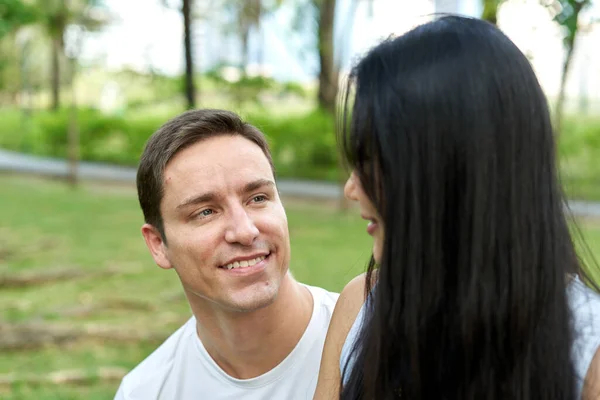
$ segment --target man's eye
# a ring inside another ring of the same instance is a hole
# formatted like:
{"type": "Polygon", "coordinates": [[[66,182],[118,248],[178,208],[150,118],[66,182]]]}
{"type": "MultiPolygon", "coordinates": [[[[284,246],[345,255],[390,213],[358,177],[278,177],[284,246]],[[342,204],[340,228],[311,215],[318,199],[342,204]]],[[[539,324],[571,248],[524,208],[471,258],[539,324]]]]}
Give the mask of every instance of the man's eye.
{"type": "Polygon", "coordinates": [[[211,209],[204,209],[206,210],[202,210],[198,215],[203,217],[210,216],[213,212],[213,210],[211,209]]]}
{"type": "Polygon", "coordinates": [[[253,199],[254,202],[262,202],[266,201],[266,196],[262,195],[257,195],[259,196],[254,196],[253,199]]]}

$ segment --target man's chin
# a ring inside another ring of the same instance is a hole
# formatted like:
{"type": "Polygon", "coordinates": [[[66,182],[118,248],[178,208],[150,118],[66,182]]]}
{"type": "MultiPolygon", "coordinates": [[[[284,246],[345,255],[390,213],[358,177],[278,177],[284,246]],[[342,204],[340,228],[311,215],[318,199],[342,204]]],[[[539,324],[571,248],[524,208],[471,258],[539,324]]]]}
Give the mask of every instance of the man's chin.
{"type": "Polygon", "coordinates": [[[260,310],[267,308],[272,305],[275,301],[277,297],[278,291],[273,292],[275,293],[265,293],[259,296],[256,292],[248,298],[243,298],[231,299],[230,304],[232,311],[243,313],[248,313],[260,310]]]}

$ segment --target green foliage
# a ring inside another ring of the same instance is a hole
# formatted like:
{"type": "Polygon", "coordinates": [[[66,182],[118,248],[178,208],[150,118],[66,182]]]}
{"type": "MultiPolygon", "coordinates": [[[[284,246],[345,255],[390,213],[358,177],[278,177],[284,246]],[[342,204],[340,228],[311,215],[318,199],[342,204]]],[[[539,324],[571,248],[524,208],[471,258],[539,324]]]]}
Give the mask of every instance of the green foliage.
{"type": "Polygon", "coordinates": [[[554,17],[554,20],[564,29],[564,44],[567,49],[574,45],[579,26],[579,17],[581,12],[592,4],[591,0],[554,0],[550,2],[549,6],[559,10],[554,17]]]}
{"type": "MultiPolygon", "coordinates": [[[[143,119],[126,119],[121,116],[105,115],[95,109],[80,109],[77,118],[80,135],[81,148],[80,153],[83,160],[96,161],[128,165],[136,165],[146,140],[165,120],[150,117],[143,119]]],[[[6,123],[2,125],[0,136],[0,146],[10,149],[41,155],[64,158],[67,156],[67,136],[69,121],[69,112],[66,108],[57,112],[40,112],[33,114],[30,118],[24,117],[20,118],[18,113],[5,112],[1,116],[6,123]]]]}
{"type": "Polygon", "coordinates": [[[497,15],[498,9],[501,4],[504,0],[482,0],[483,9],[481,17],[482,19],[491,23],[495,25],[497,24],[497,15]]]}
{"type": "Polygon", "coordinates": [[[104,13],[102,1],[94,0],[74,0],[67,2],[60,0],[37,0],[37,4],[43,25],[52,37],[63,37],[66,27],[71,24],[78,25],[89,31],[96,31],[100,29],[109,22],[108,15],[104,13]]]}
{"type": "MultiPolygon", "coordinates": [[[[263,111],[246,112],[243,116],[267,135],[279,177],[284,177],[336,181],[339,177],[339,165],[333,118],[324,112],[316,111],[298,115],[279,114],[263,111]]],[[[122,115],[106,115],[95,109],[83,109],[77,114],[81,136],[81,155],[84,160],[135,166],[149,136],[165,122],[179,111],[149,109],[144,112],[139,110],[122,115]]],[[[570,198],[600,200],[600,119],[578,118],[567,118],[559,141],[560,172],[570,198]]],[[[16,111],[5,110],[0,112],[0,147],[28,153],[57,157],[66,157],[68,122],[68,110],[62,110],[56,113],[38,112],[28,116],[16,111]]]]}
{"type": "Polygon", "coordinates": [[[19,69],[19,63],[15,60],[18,60],[18,51],[14,40],[10,40],[11,36],[7,37],[1,38],[2,33],[0,33],[0,91],[7,93],[15,93],[19,88],[18,86],[19,80],[18,78],[20,74],[19,69]]]}
{"type": "Polygon", "coordinates": [[[296,95],[300,97],[305,97],[307,94],[305,88],[301,85],[295,82],[287,82],[282,85],[282,88],[281,93],[284,94],[289,94],[296,95]]]}
{"type": "Polygon", "coordinates": [[[39,19],[40,15],[37,10],[37,9],[26,3],[21,0],[0,0],[0,39],[9,33],[14,31],[20,27],[34,22],[39,19]]]}
{"type": "Polygon", "coordinates": [[[39,21],[41,17],[41,13],[35,8],[28,3],[21,0],[0,0],[0,91],[13,94],[19,89],[20,73],[19,69],[24,67],[22,58],[20,52],[24,50],[17,48],[16,32],[23,26],[39,21]]]}
{"type": "Polygon", "coordinates": [[[178,96],[183,92],[184,84],[184,76],[172,77],[153,71],[149,74],[141,73],[131,69],[124,69],[109,77],[100,79],[111,79],[118,83],[119,87],[126,91],[123,96],[126,100],[127,108],[135,108],[144,106],[161,101],[170,100],[178,96]]]}
{"type": "MultiPolygon", "coordinates": [[[[274,117],[267,114],[258,114],[246,115],[247,119],[261,129],[268,136],[279,177],[290,177],[335,180],[337,176],[337,161],[333,119],[324,112],[315,111],[305,115],[288,117],[274,117]]],[[[133,166],[137,165],[140,155],[149,136],[161,126],[169,117],[160,115],[147,116],[110,116],[93,109],[83,109],[78,112],[81,148],[80,152],[83,160],[114,163],[133,166]]],[[[0,127],[0,147],[30,153],[63,158],[67,157],[67,136],[69,120],[68,109],[57,112],[38,112],[27,118],[14,111],[0,113],[3,123],[0,127]]]]}
{"type": "Polygon", "coordinates": [[[226,66],[219,66],[205,73],[205,77],[216,86],[215,87],[220,93],[227,96],[234,104],[236,108],[240,108],[245,105],[250,104],[262,107],[263,105],[262,96],[278,96],[276,97],[289,96],[306,97],[306,93],[303,87],[296,83],[280,83],[269,77],[261,76],[252,76],[242,73],[242,69],[231,68],[241,75],[232,79],[226,77],[224,73],[226,66]]]}
{"type": "Polygon", "coordinates": [[[563,126],[559,141],[559,153],[561,174],[568,194],[572,198],[600,200],[600,118],[568,118],[563,122],[563,126]]]}
{"type": "Polygon", "coordinates": [[[334,121],[327,113],[320,111],[314,111],[306,115],[290,117],[272,117],[266,114],[258,115],[249,115],[247,119],[268,135],[274,160],[279,176],[296,177],[314,179],[337,180],[337,151],[334,130],[334,121]]]}

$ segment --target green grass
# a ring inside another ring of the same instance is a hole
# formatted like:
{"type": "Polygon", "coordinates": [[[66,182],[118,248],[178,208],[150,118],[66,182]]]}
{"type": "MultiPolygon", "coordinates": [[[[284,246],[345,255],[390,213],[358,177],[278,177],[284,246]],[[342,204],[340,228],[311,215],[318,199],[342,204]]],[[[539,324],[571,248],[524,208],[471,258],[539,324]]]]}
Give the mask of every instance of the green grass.
{"type": "MultiPolygon", "coordinates": [[[[173,271],[164,271],[154,265],[139,231],[143,219],[133,188],[85,187],[73,190],[60,183],[30,178],[0,175],[0,222],[0,274],[47,270],[57,268],[75,268],[93,272],[113,268],[123,272],[116,275],[100,278],[86,278],[57,282],[25,289],[0,289],[0,320],[9,322],[42,321],[77,326],[97,324],[125,327],[146,327],[167,336],[191,316],[187,303],[181,294],[180,284],[173,271]],[[84,317],[60,315],[67,311],[95,304],[106,304],[110,302],[142,303],[153,307],[153,311],[130,309],[108,309],[84,317]],[[168,321],[157,327],[156,321],[168,321]]],[[[291,200],[287,208],[293,253],[292,272],[298,280],[338,292],[353,277],[363,270],[370,251],[370,239],[365,233],[364,222],[354,215],[342,215],[330,206],[320,206],[291,200]]],[[[157,342],[120,343],[94,343],[87,342],[63,348],[51,347],[42,350],[22,352],[4,352],[0,358],[0,374],[46,373],[67,369],[85,369],[106,366],[132,368],[157,346],[157,342]]],[[[37,387],[17,385],[8,390],[0,386],[0,399],[111,399],[119,383],[84,386],[44,385],[37,387]]]]}
{"type": "Polygon", "coordinates": [[[578,221],[577,225],[578,229],[575,231],[574,238],[580,257],[583,263],[583,267],[590,278],[600,287],[600,218],[595,218],[584,221],[578,221]]]}
{"type": "MultiPolygon", "coordinates": [[[[152,262],[139,231],[142,220],[134,190],[129,187],[86,186],[73,190],[60,183],[25,177],[0,175],[0,222],[0,275],[68,267],[93,272],[116,268],[120,273],[115,275],[56,282],[31,288],[0,290],[0,321],[9,322],[41,321],[73,326],[96,324],[132,328],[146,328],[165,337],[188,318],[190,314],[186,301],[181,295],[180,284],[173,272],[161,270],[152,262]],[[115,303],[125,304],[130,306],[100,309],[87,317],[64,313],[92,305],[110,305],[115,303]],[[140,305],[150,309],[138,309],[140,305]]],[[[363,271],[370,252],[370,239],[365,233],[365,223],[354,213],[342,214],[329,204],[325,205],[306,202],[286,200],[292,246],[292,273],[300,281],[338,291],[353,277],[363,271]]],[[[85,342],[62,347],[50,347],[35,351],[3,352],[0,358],[0,374],[43,374],[61,370],[81,369],[88,370],[106,366],[130,369],[156,348],[159,342],[150,340],[131,343],[99,342],[85,342]]],[[[27,399],[109,399],[114,395],[119,382],[99,383],[89,385],[33,385],[16,384],[9,388],[0,386],[0,398],[8,400],[27,399]]],[[[600,221],[584,221],[581,226],[596,257],[600,254],[600,221]]]]}
{"type": "MultiPolygon", "coordinates": [[[[82,387],[72,386],[74,387],[58,386],[40,386],[36,387],[19,385],[14,386],[11,390],[11,393],[1,399],[20,400],[28,400],[32,399],[41,400],[106,400],[114,398],[114,385],[98,383],[97,385],[82,387]]],[[[0,390],[0,395],[3,393],[0,390]]]]}

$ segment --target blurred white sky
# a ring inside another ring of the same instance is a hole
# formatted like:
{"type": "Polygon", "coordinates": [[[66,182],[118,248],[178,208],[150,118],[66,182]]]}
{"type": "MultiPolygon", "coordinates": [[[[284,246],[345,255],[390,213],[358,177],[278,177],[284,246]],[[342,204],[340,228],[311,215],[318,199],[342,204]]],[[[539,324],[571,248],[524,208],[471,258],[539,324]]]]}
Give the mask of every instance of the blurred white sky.
{"type": "MultiPolygon", "coordinates": [[[[84,47],[84,59],[95,61],[111,69],[130,67],[142,71],[151,68],[172,75],[181,73],[183,68],[182,23],[179,11],[162,7],[161,0],[105,0],[106,5],[118,19],[100,33],[88,34],[84,47]]],[[[433,12],[454,12],[465,15],[478,16],[480,12],[480,0],[373,0],[371,10],[366,0],[359,0],[353,22],[348,22],[352,0],[338,0],[336,19],[336,43],[344,67],[348,68],[357,57],[390,34],[399,34],[424,21],[433,12]]],[[[539,5],[539,0],[509,0],[499,11],[499,25],[531,59],[545,90],[553,94],[558,88],[563,54],[560,31],[545,8],[539,5]]],[[[308,19],[302,33],[291,29],[293,1],[262,21],[262,34],[253,33],[250,42],[250,60],[255,62],[260,51],[274,78],[284,80],[306,81],[314,79],[318,71],[317,53],[310,47],[314,21],[308,19]]],[[[235,37],[223,35],[222,21],[212,14],[208,19],[197,21],[194,36],[195,56],[200,68],[204,69],[219,61],[239,62],[239,44],[235,37]]],[[[597,50],[600,42],[600,32],[598,28],[584,35],[579,42],[569,86],[570,94],[585,93],[600,97],[600,54],[597,50]]],[[[598,2],[585,18],[600,17],[598,2]]],[[[214,0],[196,0],[201,4],[214,4],[214,0]]],[[[171,0],[172,4],[178,4],[179,0],[171,0]]]]}
{"type": "Polygon", "coordinates": [[[179,73],[182,63],[183,49],[178,45],[181,41],[182,30],[181,17],[178,11],[164,8],[159,4],[159,0],[104,0],[111,13],[118,18],[101,32],[89,34],[83,47],[83,58],[100,62],[110,68],[118,68],[129,66],[138,69],[146,69],[149,64],[168,73],[179,73]]]}
{"type": "MultiPolygon", "coordinates": [[[[147,69],[149,65],[168,74],[180,73],[183,67],[182,24],[180,13],[173,9],[165,9],[158,0],[105,0],[105,4],[118,19],[99,34],[88,34],[84,47],[84,58],[99,61],[110,68],[128,66],[138,69],[147,69]]],[[[361,53],[392,33],[400,33],[416,23],[421,15],[431,14],[435,10],[431,1],[374,0],[371,17],[366,0],[359,0],[351,31],[346,28],[351,0],[338,0],[336,19],[337,41],[344,50],[345,65],[361,53]],[[409,2],[412,7],[405,7],[409,2]]],[[[316,54],[310,52],[309,43],[311,36],[310,29],[300,35],[290,28],[292,15],[291,6],[284,6],[281,10],[265,19],[262,24],[265,61],[272,65],[273,73],[281,79],[303,80],[313,77],[316,72],[316,54]],[[313,59],[299,62],[297,53],[313,59]]],[[[215,41],[219,41],[216,24],[199,21],[196,26],[195,45],[198,58],[202,66],[219,55],[212,53],[206,54],[206,48],[211,49],[215,41]]],[[[240,52],[236,46],[225,45],[214,51],[227,52],[240,52]]],[[[256,51],[257,43],[251,43],[251,52],[256,51]]]]}

